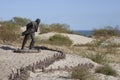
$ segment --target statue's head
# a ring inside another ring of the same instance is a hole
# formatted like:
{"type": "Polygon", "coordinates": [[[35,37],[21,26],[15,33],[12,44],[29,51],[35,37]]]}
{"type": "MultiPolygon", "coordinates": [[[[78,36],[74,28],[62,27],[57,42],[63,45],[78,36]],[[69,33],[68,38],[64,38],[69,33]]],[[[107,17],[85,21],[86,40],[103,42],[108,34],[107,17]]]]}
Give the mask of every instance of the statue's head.
{"type": "Polygon", "coordinates": [[[41,20],[40,19],[37,19],[34,21],[38,23],[36,24],[39,24],[41,20]]]}

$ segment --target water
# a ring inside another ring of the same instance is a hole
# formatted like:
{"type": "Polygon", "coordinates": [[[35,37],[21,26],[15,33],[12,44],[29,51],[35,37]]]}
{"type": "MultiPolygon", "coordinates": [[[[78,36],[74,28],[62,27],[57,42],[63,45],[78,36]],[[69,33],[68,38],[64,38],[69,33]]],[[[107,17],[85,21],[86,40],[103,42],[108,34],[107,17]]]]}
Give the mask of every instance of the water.
{"type": "Polygon", "coordinates": [[[91,36],[92,34],[92,30],[77,30],[79,31],[74,31],[80,34],[81,35],[87,36],[91,36]]]}

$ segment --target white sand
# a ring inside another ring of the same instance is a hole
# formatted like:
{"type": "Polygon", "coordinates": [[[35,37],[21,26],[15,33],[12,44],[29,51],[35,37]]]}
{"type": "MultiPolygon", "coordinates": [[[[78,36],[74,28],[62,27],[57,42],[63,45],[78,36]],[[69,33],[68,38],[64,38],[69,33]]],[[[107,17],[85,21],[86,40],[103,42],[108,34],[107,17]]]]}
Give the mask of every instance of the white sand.
{"type": "MultiPolygon", "coordinates": [[[[15,70],[20,68],[21,67],[28,66],[26,65],[32,64],[40,60],[42,60],[46,58],[47,57],[51,57],[57,52],[45,50],[41,50],[41,52],[39,53],[23,53],[25,54],[21,53],[13,53],[12,50],[8,49],[9,50],[5,50],[0,48],[0,80],[3,79],[3,80],[7,80],[8,76],[9,75],[10,75],[12,69],[16,69],[15,70]]],[[[13,48],[13,47],[6,45],[0,45],[0,47],[4,47],[2,46],[6,47],[13,48]]]]}
{"type": "MultiPolygon", "coordinates": [[[[59,61],[57,61],[52,64],[48,67],[45,69],[48,70],[52,68],[53,69],[58,69],[58,65],[60,68],[64,68],[65,66],[70,67],[70,66],[75,67],[79,64],[84,64],[82,65],[88,64],[90,63],[94,65],[94,67],[92,69],[93,72],[92,73],[96,78],[96,80],[120,80],[120,79],[119,77],[109,76],[111,75],[106,75],[102,74],[94,73],[94,69],[99,66],[100,66],[100,65],[90,60],[91,59],[84,58],[80,56],[71,54],[67,54],[65,59],[63,59],[59,61]]],[[[66,71],[61,70],[57,70],[49,72],[45,73],[47,72],[42,72],[38,70],[39,71],[35,73],[31,72],[30,71],[30,76],[28,80],[73,80],[75,79],[71,79],[71,73],[66,71]]],[[[119,74],[120,69],[119,67],[118,65],[117,67],[118,69],[114,66],[115,68],[113,69],[119,70],[117,71],[119,74]]]]}
{"type": "MultiPolygon", "coordinates": [[[[21,67],[28,66],[26,65],[32,64],[40,60],[42,60],[46,58],[47,57],[51,57],[57,52],[46,50],[41,50],[41,52],[39,53],[23,53],[25,54],[19,53],[13,53],[12,50],[14,47],[7,45],[0,45],[0,80],[8,80],[8,76],[10,75],[12,69],[16,69],[15,70],[20,68],[21,67]],[[3,47],[7,47],[9,48],[5,48],[8,50],[4,50],[3,47]]],[[[46,70],[51,69],[51,67],[54,69],[58,68],[59,65],[62,68],[66,66],[70,67],[70,66],[74,67],[78,65],[79,64],[89,64],[89,63],[93,64],[95,67],[100,65],[96,63],[89,59],[81,57],[81,56],[70,54],[66,54],[66,58],[55,62],[46,68],[46,70]]],[[[35,73],[31,72],[30,71],[30,76],[28,80],[73,80],[71,79],[70,78],[70,73],[66,71],[60,71],[62,70],[58,71],[60,70],[53,72],[46,73],[42,72],[35,73]]],[[[108,75],[98,74],[94,74],[100,78],[100,80],[119,80],[119,77],[107,76],[108,75]]],[[[115,68],[115,65],[112,65],[117,71],[119,74],[120,76],[120,69],[118,64],[115,68]]]]}
{"type": "MultiPolygon", "coordinates": [[[[79,64],[84,64],[82,65],[89,64],[87,65],[91,64],[94,65],[94,68],[100,65],[94,62],[89,59],[81,57],[81,56],[69,54],[66,54],[66,58],[64,59],[59,60],[61,61],[56,61],[48,67],[45,69],[48,70],[52,68],[53,69],[58,69],[58,66],[63,69],[64,69],[66,65],[69,69],[72,65],[72,67],[75,67],[79,64]]],[[[66,71],[58,70],[55,71],[46,73],[43,72],[35,73],[30,72],[30,76],[28,80],[74,80],[70,78],[70,73],[66,71]]]]}

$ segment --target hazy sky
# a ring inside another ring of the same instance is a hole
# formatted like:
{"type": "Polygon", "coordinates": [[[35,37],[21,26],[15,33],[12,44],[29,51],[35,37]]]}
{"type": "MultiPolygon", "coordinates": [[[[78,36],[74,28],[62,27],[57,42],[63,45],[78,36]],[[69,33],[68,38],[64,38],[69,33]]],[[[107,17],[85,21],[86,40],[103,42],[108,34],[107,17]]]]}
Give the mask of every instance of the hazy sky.
{"type": "Polygon", "coordinates": [[[0,19],[3,20],[8,20],[15,16],[28,18],[32,20],[35,20],[36,18],[40,18],[42,23],[48,24],[57,23],[61,23],[61,24],[65,23],[71,26],[69,27],[74,30],[86,30],[90,29],[103,27],[106,26],[114,26],[119,25],[120,27],[120,0],[0,0],[0,19]]]}

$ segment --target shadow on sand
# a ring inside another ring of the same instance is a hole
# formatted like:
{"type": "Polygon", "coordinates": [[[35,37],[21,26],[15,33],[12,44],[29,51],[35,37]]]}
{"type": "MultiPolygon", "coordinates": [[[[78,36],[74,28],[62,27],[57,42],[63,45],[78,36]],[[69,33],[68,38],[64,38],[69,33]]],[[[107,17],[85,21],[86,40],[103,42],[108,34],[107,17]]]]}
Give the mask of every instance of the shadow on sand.
{"type": "MultiPolygon", "coordinates": [[[[62,53],[64,52],[57,50],[56,50],[43,46],[35,46],[34,49],[37,50],[45,50],[56,51],[62,53]]],[[[16,48],[15,48],[5,45],[1,46],[0,47],[1,49],[6,50],[12,50],[13,52],[17,51],[16,48]]],[[[21,49],[17,49],[19,50],[21,49]]],[[[29,52],[29,49],[28,50],[29,52]]],[[[20,51],[18,51],[18,52],[19,52],[20,51]]]]}
{"type": "Polygon", "coordinates": [[[33,48],[40,50],[38,49],[42,50],[46,50],[55,51],[62,53],[64,52],[57,50],[56,50],[43,46],[36,46],[33,48]]]}
{"type": "Polygon", "coordinates": [[[15,50],[15,48],[11,48],[10,46],[0,46],[1,49],[6,50],[15,50]]]}

